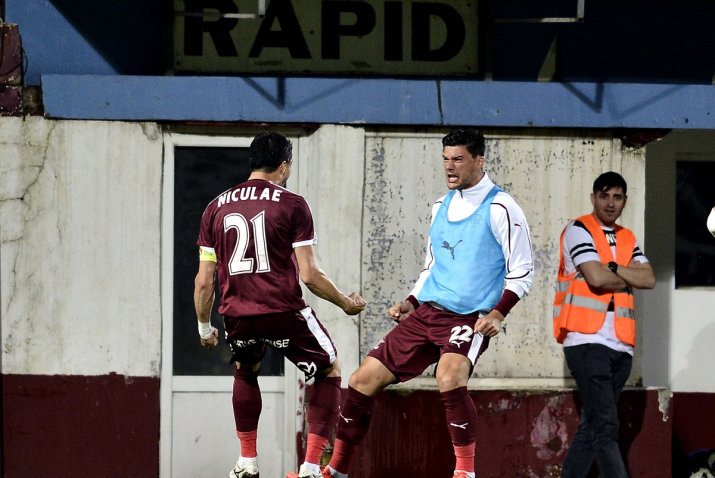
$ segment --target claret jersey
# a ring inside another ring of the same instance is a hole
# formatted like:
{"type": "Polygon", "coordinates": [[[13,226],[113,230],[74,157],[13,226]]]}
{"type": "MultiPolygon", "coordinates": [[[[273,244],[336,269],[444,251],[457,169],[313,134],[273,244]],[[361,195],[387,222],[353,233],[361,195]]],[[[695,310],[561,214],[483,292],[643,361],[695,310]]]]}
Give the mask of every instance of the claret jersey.
{"type": "Polygon", "coordinates": [[[306,305],[303,299],[299,281],[299,274],[294,252],[295,247],[316,244],[313,220],[309,206],[303,197],[266,180],[254,179],[242,183],[224,192],[210,202],[203,213],[197,245],[215,249],[218,279],[221,284],[219,314],[233,317],[252,316],[303,309],[306,305]]]}

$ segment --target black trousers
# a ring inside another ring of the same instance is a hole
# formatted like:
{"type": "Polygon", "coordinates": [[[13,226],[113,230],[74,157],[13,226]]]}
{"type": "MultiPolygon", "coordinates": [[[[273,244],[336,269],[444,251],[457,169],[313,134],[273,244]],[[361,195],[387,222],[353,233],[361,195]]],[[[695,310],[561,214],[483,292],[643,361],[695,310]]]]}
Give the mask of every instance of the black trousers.
{"type": "Polygon", "coordinates": [[[600,344],[584,344],[575,346],[563,347],[567,364],[576,382],[582,405],[582,410],[579,426],[567,454],[562,471],[562,478],[586,478],[594,459],[602,477],[613,478],[627,478],[628,476],[619,447],[619,435],[618,400],[631,371],[632,357],[628,353],[616,351],[600,344]]]}

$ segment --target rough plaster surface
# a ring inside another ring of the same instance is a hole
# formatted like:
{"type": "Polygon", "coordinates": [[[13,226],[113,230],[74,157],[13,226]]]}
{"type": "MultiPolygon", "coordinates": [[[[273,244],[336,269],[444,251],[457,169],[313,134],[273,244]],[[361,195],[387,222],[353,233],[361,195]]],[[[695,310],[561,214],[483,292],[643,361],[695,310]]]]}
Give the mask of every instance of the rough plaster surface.
{"type": "Polygon", "coordinates": [[[157,126],[146,124],[52,121],[37,117],[0,119],[0,181],[2,325],[3,373],[97,375],[112,372],[133,376],[155,376],[159,374],[161,337],[159,257],[161,161],[161,133],[157,126]]]}
{"type": "Polygon", "coordinates": [[[443,182],[442,178],[436,174],[435,166],[441,164],[441,149],[434,146],[439,142],[435,136],[407,136],[366,137],[366,160],[363,238],[363,286],[369,302],[361,327],[360,347],[363,357],[394,324],[386,312],[391,305],[404,299],[410,291],[423,266],[424,254],[427,242],[431,205],[439,195],[439,189],[443,182]]]}
{"type": "MultiPolygon", "coordinates": [[[[593,181],[599,173],[609,170],[620,171],[629,181],[629,201],[622,222],[642,238],[643,220],[644,159],[642,151],[622,149],[619,141],[606,137],[559,134],[547,135],[513,133],[487,136],[486,170],[494,181],[514,197],[524,211],[531,229],[536,273],[531,293],[514,308],[507,321],[507,333],[494,340],[476,368],[475,374],[482,377],[559,379],[568,376],[560,346],[552,339],[551,320],[555,273],[558,264],[559,236],[567,221],[592,210],[589,197],[593,181]]],[[[363,282],[366,295],[371,302],[361,326],[360,346],[363,357],[393,325],[384,313],[392,303],[405,299],[423,266],[432,203],[446,192],[441,163],[441,135],[373,135],[366,139],[365,208],[363,266],[363,282]]],[[[638,380],[638,364],[631,380],[638,380]]]]}
{"type": "MultiPolygon", "coordinates": [[[[360,272],[362,208],[364,161],[364,129],[345,126],[324,125],[310,136],[299,140],[299,152],[293,173],[297,192],[305,197],[313,212],[318,243],[315,247],[316,255],[322,268],[335,283],[338,288],[347,294],[354,292],[362,293],[360,272]]],[[[338,307],[313,295],[304,287],[305,298],[329,331],[335,343],[342,369],[343,386],[346,387],[350,373],[358,367],[360,360],[358,342],[360,316],[348,316],[338,307]]]]}
{"type": "MultiPolygon", "coordinates": [[[[2,118],[0,132],[0,192],[2,281],[1,286],[3,371],[7,373],[51,373],[158,375],[161,351],[160,289],[161,131],[153,124],[109,122],[53,121],[40,118],[2,118]]],[[[388,307],[408,294],[423,265],[432,203],[446,192],[441,164],[441,133],[366,132],[362,127],[326,125],[298,140],[294,188],[308,199],[315,214],[319,243],[315,250],[322,266],[344,292],[359,290],[370,303],[360,318],[348,318],[336,307],[311,296],[309,300],[334,337],[343,363],[343,375],[347,378],[367,352],[394,324],[385,314],[388,307]]],[[[607,169],[621,171],[629,182],[629,202],[622,221],[642,238],[645,178],[644,151],[625,149],[609,136],[582,135],[577,132],[516,132],[488,134],[486,168],[493,180],[514,196],[525,212],[531,228],[536,274],[532,291],[509,315],[507,333],[495,340],[474,373],[487,379],[563,380],[567,375],[560,346],[550,337],[554,274],[558,259],[558,237],[567,220],[590,211],[589,194],[594,177],[607,169]]],[[[640,380],[638,359],[631,381],[640,380]]]]}

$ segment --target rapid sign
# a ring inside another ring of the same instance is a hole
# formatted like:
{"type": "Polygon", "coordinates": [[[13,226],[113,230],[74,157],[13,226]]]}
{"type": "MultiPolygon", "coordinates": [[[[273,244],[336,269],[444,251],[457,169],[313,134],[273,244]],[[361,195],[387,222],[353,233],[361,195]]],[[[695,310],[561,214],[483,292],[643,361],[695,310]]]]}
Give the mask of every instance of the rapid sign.
{"type": "Polygon", "coordinates": [[[174,0],[174,69],[176,73],[233,74],[310,74],[472,76],[477,74],[477,0],[262,0],[174,0]],[[259,2],[266,8],[263,16],[257,15],[259,2]]]}

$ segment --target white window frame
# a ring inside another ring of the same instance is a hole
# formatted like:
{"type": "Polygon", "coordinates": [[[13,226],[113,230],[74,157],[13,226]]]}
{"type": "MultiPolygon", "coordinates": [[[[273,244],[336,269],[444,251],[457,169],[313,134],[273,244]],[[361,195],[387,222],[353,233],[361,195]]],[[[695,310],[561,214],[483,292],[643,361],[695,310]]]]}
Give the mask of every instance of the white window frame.
{"type": "MultiPolygon", "coordinates": [[[[160,478],[172,478],[172,441],[173,431],[172,416],[173,398],[175,393],[209,392],[224,392],[232,390],[233,378],[227,369],[227,376],[173,376],[173,293],[174,279],[173,268],[174,252],[173,241],[174,219],[174,185],[175,163],[174,148],[179,147],[223,147],[248,148],[253,137],[245,136],[232,137],[168,133],[164,135],[164,162],[162,187],[161,260],[162,358],[160,392],[160,478]]],[[[283,436],[274,438],[283,441],[285,451],[283,461],[286,468],[294,468],[296,460],[295,439],[298,427],[298,420],[292,418],[302,416],[298,409],[298,393],[299,387],[297,369],[286,360],[283,377],[258,377],[262,393],[283,393],[285,423],[283,436]]],[[[290,138],[293,143],[297,143],[296,138],[290,138]]]]}

